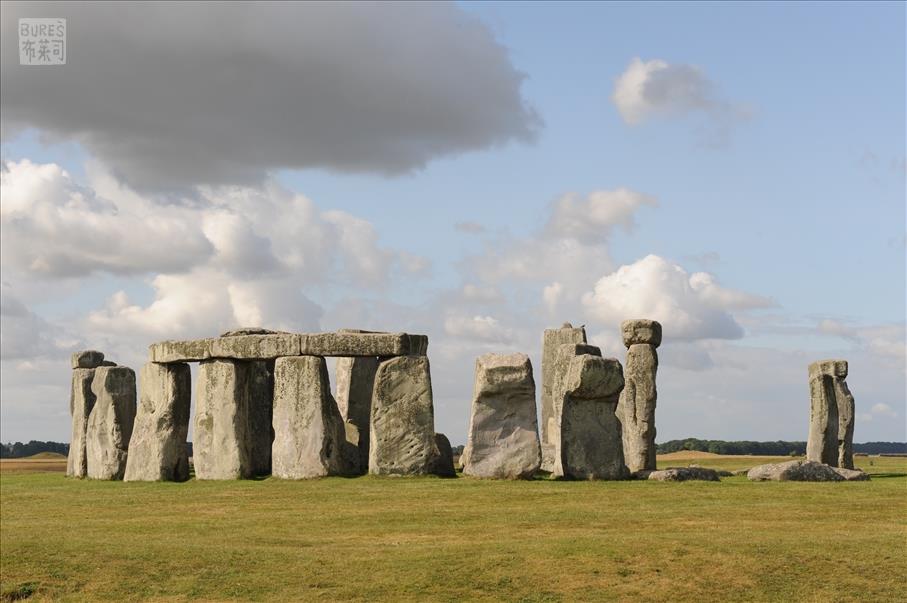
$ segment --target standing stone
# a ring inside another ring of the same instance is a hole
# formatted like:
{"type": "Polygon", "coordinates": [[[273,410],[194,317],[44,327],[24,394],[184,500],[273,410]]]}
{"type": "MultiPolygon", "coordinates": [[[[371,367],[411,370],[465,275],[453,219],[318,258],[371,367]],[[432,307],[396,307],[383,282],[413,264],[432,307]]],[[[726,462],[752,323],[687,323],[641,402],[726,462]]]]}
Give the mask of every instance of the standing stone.
{"type": "Polygon", "coordinates": [[[526,354],[485,354],[476,360],[474,391],[463,473],[474,477],[504,479],[529,479],[538,471],[541,461],[535,398],[535,386],[530,359],[526,354]]]}
{"type": "Polygon", "coordinates": [[[359,466],[363,472],[367,470],[369,450],[369,427],[372,395],[375,378],[379,362],[376,357],[339,357],[336,362],[336,378],[337,402],[338,408],[344,420],[353,424],[358,430],[358,436],[359,466]]]}
{"type": "Polygon", "coordinates": [[[553,441],[549,436],[549,429],[554,415],[553,410],[553,390],[556,379],[555,363],[559,345],[574,343],[584,345],[587,341],[584,327],[574,328],[568,321],[561,328],[553,329],[545,329],[543,337],[542,372],[541,415],[541,443],[543,459],[542,468],[548,471],[552,469],[554,464],[553,441]]]}
{"type": "Polygon", "coordinates": [[[91,388],[95,372],[94,369],[75,368],[72,372],[72,378],[70,408],[72,420],[72,428],[70,446],[67,461],[67,476],[83,478],[87,475],[86,434],[88,425],[88,420],[95,403],[95,396],[91,388]]]}
{"type": "Polygon", "coordinates": [[[832,466],[837,466],[839,458],[839,431],[840,427],[835,384],[835,376],[839,373],[847,374],[847,366],[845,361],[828,360],[815,362],[809,365],[810,405],[810,426],[807,444],[807,459],[832,466]]]}
{"type": "Polygon", "coordinates": [[[662,338],[661,324],[653,320],[625,320],[621,326],[623,342],[628,349],[625,373],[626,385],[620,397],[618,416],[622,424],[623,444],[625,460],[630,472],[656,469],[656,439],[655,412],[657,397],[656,378],[658,363],[656,348],[660,345],[662,338]]]}
{"type": "Polygon", "coordinates": [[[845,380],[848,373],[848,365],[846,361],[841,361],[835,366],[840,374],[836,373],[834,382],[835,386],[835,394],[838,412],[838,468],[854,470],[853,453],[853,437],[855,413],[855,406],[854,399],[845,380]]]}
{"type": "Polygon", "coordinates": [[[574,357],[581,355],[588,354],[595,356],[601,356],[600,348],[589,344],[575,343],[559,345],[554,353],[554,358],[551,363],[553,402],[552,414],[548,420],[548,431],[549,445],[542,444],[542,464],[541,469],[553,473],[555,466],[555,453],[556,443],[559,438],[559,423],[560,419],[557,408],[557,393],[566,374],[570,364],[574,357]]]}
{"type": "Polygon", "coordinates": [[[433,459],[440,454],[435,441],[433,403],[429,362],[426,356],[402,356],[381,362],[376,373],[370,422],[369,473],[377,475],[418,475],[430,473],[433,459]]]}
{"type": "Polygon", "coordinates": [[[272,456],[272,446],[274,435],[272,424],[273,414],[274,382],[274,361],[248,361],[249,377],[248,381],[249,391],[249,436],[252,470],[255,475],[267,475],[271,473],[272,456]]]}
{"type": "Polygon", "coordinates": [[[193,458],[197,480],[226,480],[252,477],[255,473],[252,462],[252,449],[249,436],[249,392],[250,366],[247,362],[228,360],[209,360],[200,362],[196,392],[196,409],[194,426],[193,458]]]}
{"type": "Polygon", "coordinates": [[[585,354],[571,358],[567,372],[558,383],[555,391],[554,410],[559,425],[555,437],[555,476],[577,479],[624,479],[629,473],[624,461],[621,433],[621,425],[616,416],[616,411],[620,393],[624,386],[623,374],[619,361],[589,354],[585,354]]]}
{"type": "Polygon", "coordinates": [[[124,481],[184,481],[189,479],[189,468],[186,442],[190,415],[191,393],[191,373],[189,365],[184,363],[160,364],[148,362],[140,370],[140,397],[132,436],[130,442],[124,481]]]}
{"type": "Polygon", "coordinates": [[[286,479],[303,479],[344,474],[348,468],[344,466],[344,447],[346,443],[346,430],[343,419],[331,394],[327,366],[324,358],[316,356],[279,357],[275,364],[275,389],[273,423],[275,436],[272,453],[272,475],[286,479]]]}
{"type": "Polygon", "coordinates": [[[453,454],[452,447],[448,438],[442,433],[435,433],[435,442],[437,454],[430,464],[429,473],[442,477],[456,477],[456,471],[453,460],[453,454]]]}
{"type": "Polygon", "coordinates": [[[129,446],[136,412],[136,384],[134,371],[126,367],[101,367],[96,369],[91,388],[96,400],[89,416],[86,434],[87,474],[89,478],[107,480],[122,480],[125,472],[129,446]]]}

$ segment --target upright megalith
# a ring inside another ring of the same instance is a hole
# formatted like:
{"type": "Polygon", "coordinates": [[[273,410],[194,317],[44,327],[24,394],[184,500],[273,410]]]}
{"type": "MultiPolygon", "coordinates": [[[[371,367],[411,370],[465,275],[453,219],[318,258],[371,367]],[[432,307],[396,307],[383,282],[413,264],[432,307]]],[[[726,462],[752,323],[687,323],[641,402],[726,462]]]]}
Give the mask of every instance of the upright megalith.
{"type": "Polygon", "coordinates": [[[440,477],[456,477],[456,471],[453,460],[453,454],[452,447],[448,438],[442,433],[435,433],[436,454],[430,463],[429,472],[440,477]]]}
{"type": "Polygon", "coordinates": [[[435,439],[433,403],[429,362],[426,356],[400,356],[380,363],[375,378],[370,423],[369,473],[377,475],[417,475],[431,473],[433,460],[440,454],[435,439]]]}
{"type": "MultiPolygon", "coordinates": [[[[70,409],[72,425],[69,454],[67,460],[67,476],[83,478],[87,475],[87,463],[86,438],[89,416],[95,404],[95,396],[91,388],[95,372],[95,368],[73,368],[71,388],[70,409]]],[[[73,365],[77,365],[74,360],[73,365]]]]}
{"type": "Polygon", "coordinates": [[[330,391],[330,385],[325,358],[317,356],[278,357],[275,364],[273,425],[275,434],[272,451],[272,475],[285,479],[303,479],[337,475],[351,472],[344,462],[344,448],[346,444],[346,427],[330,391]]]}
{"type": "Polygon", "coordinates": [[[250,424],[249,382],[250,376],[250,365],[246,362],[231,360],[208,360],[200,363],[196,388],[196,407],[194,423],[193,459],[196,478],[204,480],[223,480],[249,478],[255,475],[249,432],[250,424]]]}
{"type": "Polygon", "coordinates": [[[189,365],[184,363],[160,364],[149,362],[142,367],[139,377],[140,395],[132,436],[130,441],[124,481],[184,481],[190,478],[186,443],[190,416],[191,390],[191,374],[189,365]]]}
{"type": "Polygon", "coordinates": [[[527,479],[532,477],[540,467],[541,457],[535,398],[535,386],[530,359],[526,354],[486,354],[476,359],[474,390],[467,443],[464,453],[463,473],[475,477],[505,479],[527,479]]]}
{"type": "Polygon", "coordinates": [[[256,360],[248,362],[247,369],[249,373],[248,383],[249,391],[248,397],[249,407],[249,425],[248,432],[252,469],[254,475],[267,475],[271,473],[272,459],[272,444],[274,439],[273,420],[274,381],[275,361],[256,360]]]}
{"type": "Polygon", "coordinates": [[[832,466],[853,469],[853,434],[855,410],[853,397],[845,380],[848,374],[848,364],[846,360],[824,360],[815,362],[809,365],[810,398],[810,426],[807,445],[807,459],[832,466]]]}
{"type": "Polygon", "coordinates": [[[375,378],[379,362],[377,357],[339,357],[336,362],[336,400],[338,408],[344,420],[354,425],[358,431],[358,438],[357,445],[359,456],[359,466],[363,472],[367,470],[369,449],[369,426],[372,396],[375,378]]]}
{"type": "Polygon", "coordinates": [[[624,386],[623,372],[619,361],[589,354],[571,357],[567,370],[557,384],[554,393],[554,411],[558,427],[552,434],[555,438],[555,461],[553,476],[577,479],[624,479],[629,473],[624,461],[621,433],[621,425],[616,416],[616,411],[620,393],[624,386]]]}
{"type": "Polygon", "coordinates": [[[621,326],[623,341],[628,350],[624,375],[626,384],[620,398],[618,409],[618,416],[622,425],[624,455],[627,466],[631,472],[656,469],[656,454],[655,439],[656,435],[655,412],[657,397],[656,378],[658,363],[656,348],[660,345],[662,338],[662,327],[658,321],[640,319],[624,321],[621,326]]]}
{"type": "Polygon", "coordinates": [[[136,383],[134,371],[127,367],[113,367],[101,366],[95,370],[91,388],[96,401],[89,416],[86,434],[86,459],[87,476],[93,479],[118,480],[123,478],[126,467],[128,452],[136,411],[136,383]]]}
{"type": "Polygon", "coordinates": [[[553,452],[553,441],[549,436],[549,430],[554,415],[553,408],[553,388],[557,378],[556,359],[559,347],[564,344],[585,344],[587,341],[584,326],[574,328],[571,323],[565,322],[561,328],[551,329],[546,329],[543,336],[541,410],[541,443],[543,459],[542,468],[548,471],[552,469],[554,461],[553,452]]]}

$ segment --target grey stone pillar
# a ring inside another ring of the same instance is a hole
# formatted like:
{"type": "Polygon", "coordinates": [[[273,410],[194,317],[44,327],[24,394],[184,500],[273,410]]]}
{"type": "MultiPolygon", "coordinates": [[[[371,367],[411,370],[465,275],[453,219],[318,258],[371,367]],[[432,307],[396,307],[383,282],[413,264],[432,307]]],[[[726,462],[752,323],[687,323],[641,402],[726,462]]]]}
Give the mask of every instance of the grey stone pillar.
{"type": "Polygon", "coordinates": [[[379,362],[377,357],[339,357],[336,362],[336,387],[337,395],[336,400],[338,408],[344,420],[355,426],[358,431],[358,439],[356,443],[358,450],[360,470],[366,472],[368,465],[370,420],[371,404],[375,378],[379,362]]]}
{"type": "Polygon", "coordinates": [[[331,395],[327,367],[323,357],[313,356],[279,357],[275,364],[275,371],[273,427],[275,435],[272,451],[272,475],[285,479],[303,479],[344,474],[347,469],[344,465],[343,450],[346,440],[344,422],[331,395]]]}
{"type": "Polygon", "coordinates": [[[557,430],[552,434],[555,438],[555,464],[553,476],[575,479],[625,479],[629,473],[624,461],[621,426],[616,414],[619,395],[624,386],[623,371],[618,360],[587,354],[572,357],[564,376],[559,380],[555,392],[554,409],[557,420],[557,430]]]}
{"type": "Polygon", "coordinates": [[[96,400],[89,416],[86,434],[87,476],[92,479],[119,480],[123,478],[125,472],[128,452],[136,411],[136,384],[134,371],[126,367],[113,367],[103,366],[96,369],[92,383],[92,391],[96,400]]]}
{"type": "Polygon", "coordinates": [[[541,466],[541,457],[535,396],[535,386],[530,359],[526,354],[486,354],[476,359],[474,390],[467,443],[463,456],[463,473],[474,477],[504,479],[527,479],[532,477],[541,466]]]}
{"type": "Polygon", "coordinates": [[[548,435],[554,415],[553,410],[553,390],[556,379],[555,363],[559,346],[563,344],[585,344],[587,340],[585,331],[583,327],[574,328],[568,321],[561,328],[553,329],[545,329],[543,337],[542,362],[541,423],[541,437],[540,441],[543,455],[542,468],[550,472],[553,466],[553,442],[548,435]]]}
{"type": "Polygon", "coordinates": [[[846,383],[845,379],[848,374],[848,363],[844,360],[824,360],[809,364],[810,401],[810,425],[807,446],[807,459],[820,462],[832,466],[840,466],[849,469],[853,468],[853,455],[854,399],[846,383]]]}
{"type": "Polygon", "coordinates": [[[95,368],[74,368],[72,374],[70,408],[72,423],[70,446],[67,461],[67,476],[83,478],[87,475],[86,435],[89,417],[95,403],[95,396],[91,389],[91,385],[95,374],[95,368]]]}
{"type": "Polygon", "coordinates": [[[190,416],[191,392],[191,373],[189,365],[184,363],[161,364],[150,362],[144,365],[140,372],[140,395],[134,427],[130,443],[124,480],[129,481],[184,481],[190,478],[186,441],[190,416]]]}
{"type": "Polygon", "coordinates": [[[440,454],[435,440],[432,390],[428,358],[424,356],[401,356],[380,363],[375,380],[370,425],[369,473],[377,475],[417,475],[430,473],[436,458],[440,454]]]}
{"type": "Polygon", "coordinates": [[[200,362],[196,390],[196,408],[194,426],[193,459],[196,478],[204,480],[227,480],[253,477],[255,473],[252,461],[252,447],[250,441],[250,411],[249,392],[250,366],[248,362],[218,359],[200,362]]]}
{"type": "Polygon", "coordinates": [[[657,321],[640,319],[624,321],[621,326],[623,341],[628,350],[624,375],[626,384],[620,398],[618,416],[622,424],[623,442],[625,460],[630,472],[656,469],[656,451],[655,440],[656,436],[655,413],[657,398],[656,380],[658,364],[657,348],[662,341],[662,327],[657,321]]]}

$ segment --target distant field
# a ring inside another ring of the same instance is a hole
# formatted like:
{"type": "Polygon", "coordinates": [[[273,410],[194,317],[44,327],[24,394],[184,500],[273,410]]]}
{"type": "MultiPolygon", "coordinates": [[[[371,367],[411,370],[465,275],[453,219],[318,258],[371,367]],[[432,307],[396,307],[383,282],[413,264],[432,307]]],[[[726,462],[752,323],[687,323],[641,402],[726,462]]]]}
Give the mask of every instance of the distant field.
{"type": "MultiPolygon", "coordinates": [[[[4,600],[30,595],[29,600],[160,600],[555,601],[907,601],[907,458],[860,457],[858,463],[875,476],[864,483],[751,483],[744,477],[726,478],[720,483],[592,482],[486,482],[469,479],[332,478],[299,483],[276,480],[142,484],[78,481],[45,471],[46,460],[4,460],[0,465],[0,584],[4,600]]],[[[674,454],[659,460],[660,467],[694,463],[709,467],[735,470],[778,459],[674,454]]]]}

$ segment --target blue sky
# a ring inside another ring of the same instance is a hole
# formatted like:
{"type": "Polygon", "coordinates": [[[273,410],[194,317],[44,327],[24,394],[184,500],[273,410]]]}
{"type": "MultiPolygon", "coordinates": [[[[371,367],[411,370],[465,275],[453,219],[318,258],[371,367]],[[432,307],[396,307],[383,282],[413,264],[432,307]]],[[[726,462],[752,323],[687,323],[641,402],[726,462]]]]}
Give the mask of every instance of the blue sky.
{"type": "MultiPolygon", "coordinates": [[[[605,4],[467,3],[420,11],[373,7],[372,26],[337,33],[375,42],[367,53],[313,35],[296,65],[288,48],[285,69],[302,74],[297,88],[270,93],[267,69],[254,69],[261,92],[234,107],[217,101],[172,116],[185,130],[210,111],[216,135],[273,113],[275,123],[261,122],[261,140],[180,139],[155,132],[179,157],[146,156],[141,134],[115,121],[132,109],[110,97],[129,93],[130,78],[154,80],[155,90],[192,87],[218,69],[235,70],[238,81],[251,76],[239,67],[245,46],[223,42],[224,62],[123,74],[126,83],[105,98],[109,119],[75,111],[93,97],[73,82],[90,81],[119,66],[72,61],[72,79],[58,84],[61,101],[31,108],[15,93],[3,92],[3,160],[18,167],[4,179],[4,202],[66,204],[74,186],[85,187],[118,208],[114,215],[157,215],[155,208],[181,208],[156,236],[188,244],[179,224],[206,223],[204,235],[219,251],[210,261],[157,263],[129,252],[127,240],[115,265],[86,255],[79,275],[35,271],[43,237],[62,227],[34,224],[25,238],[20,221],[4,220],[4,305],[22,304],[29,312],[4,315],[1,439],[67,439],[66,410],[68,375],[64,359],[73,346],[99,347],[137,368],[148,342],[169,337],[210,335],[251,316],[272,327],[409,329],[430,334],[438,428],[458,444],[464,439],[475,355],[490,351],[525,351],[538,368],[541,330],[567,320],[586,324],[592,341],[619,358],[618,321],[645,311],[663,313],[665,336],[659,380],[659,439],[689,436],[735,439],[805,439],[808,413],[807,363],[835,355],[851,360],[850,382],[859,412],[856,440],[905,440],[905,72],[904,4],[605,4]],[[293,254],[291,239],[307,240],[319,239],[298,253],[307,260],[262,283],[262,264],[244,265],[257,243],[293,254]],[[64,191],[56,202],[38,198],[27,177],[39,164],[56,164],[71,176],[52,175],[64,191]],[[324,219],[300,222],[298,232],[278,232],[291,195],[304,195],[324,219]],[[230,309],[195,303],[190,281],[212,289],[242,282],[230,309]],[[617,102],[614,95],[638,58],[650,95],[617,102]],[[669,280],[678,271],[707,273],[719,288],[693,293],[669,280]],[[250,165],[268,181],[231,182],[217,162],[220,153],[225,166],[250,165]],[[47,346],[16,341],[24,320],[47,331],[47,346]],[[579,235],[557,227],[599,207],[605,217],[578,224],[579,235]],[[170,182],[186,184],[176,196],[147,184],[170,182]],[[275,215],[258,215],[262,195],[274,200],[275,215]],[[400,161],[412,165],[388,171],[387,158],[402,148],[400,161]],[[608,212],[628,190],[626,215],[608,212]],[[308,58],[334,66],[325,73],[309,70],[308,58]],[[322,166],[317,151],[342,149],[322,166]],[[242,237],[225,215],[250,226],[242,237]],[[352,136],[342,128],[347,119],[359,120],[352,136]],[[556,283],[560,294],[546,299],[542,291],[556,283]],[[296,311],[291,301],[298,296],[310,313],[296,311]],[[327,273],[311,268],[314,261],[335,267],[327,273]],[[283,142],[281,129],[301,127],[283,142]],[[308,122],[336,124],[322,132],[308,122]]],[[[4,90],[48,85],[15,63],[7,44],[3,45],[4,90]]],[[[69,56],[87,55],[92,38],[77,33],[94,25],[69,16],[69,56]]],[[[323,16],[296,6],[280,20],[315,24],[323,16]]],[[[178,47],[186,40],[164,26],[154,43],[178,47]]],[[[30,7],[4,7],[3,28],[30,7]]],[[[53,236],[63,255],[81,242],[53,236]]],[[[224,27],[248,28],[248,17],[224,27]]]]}

